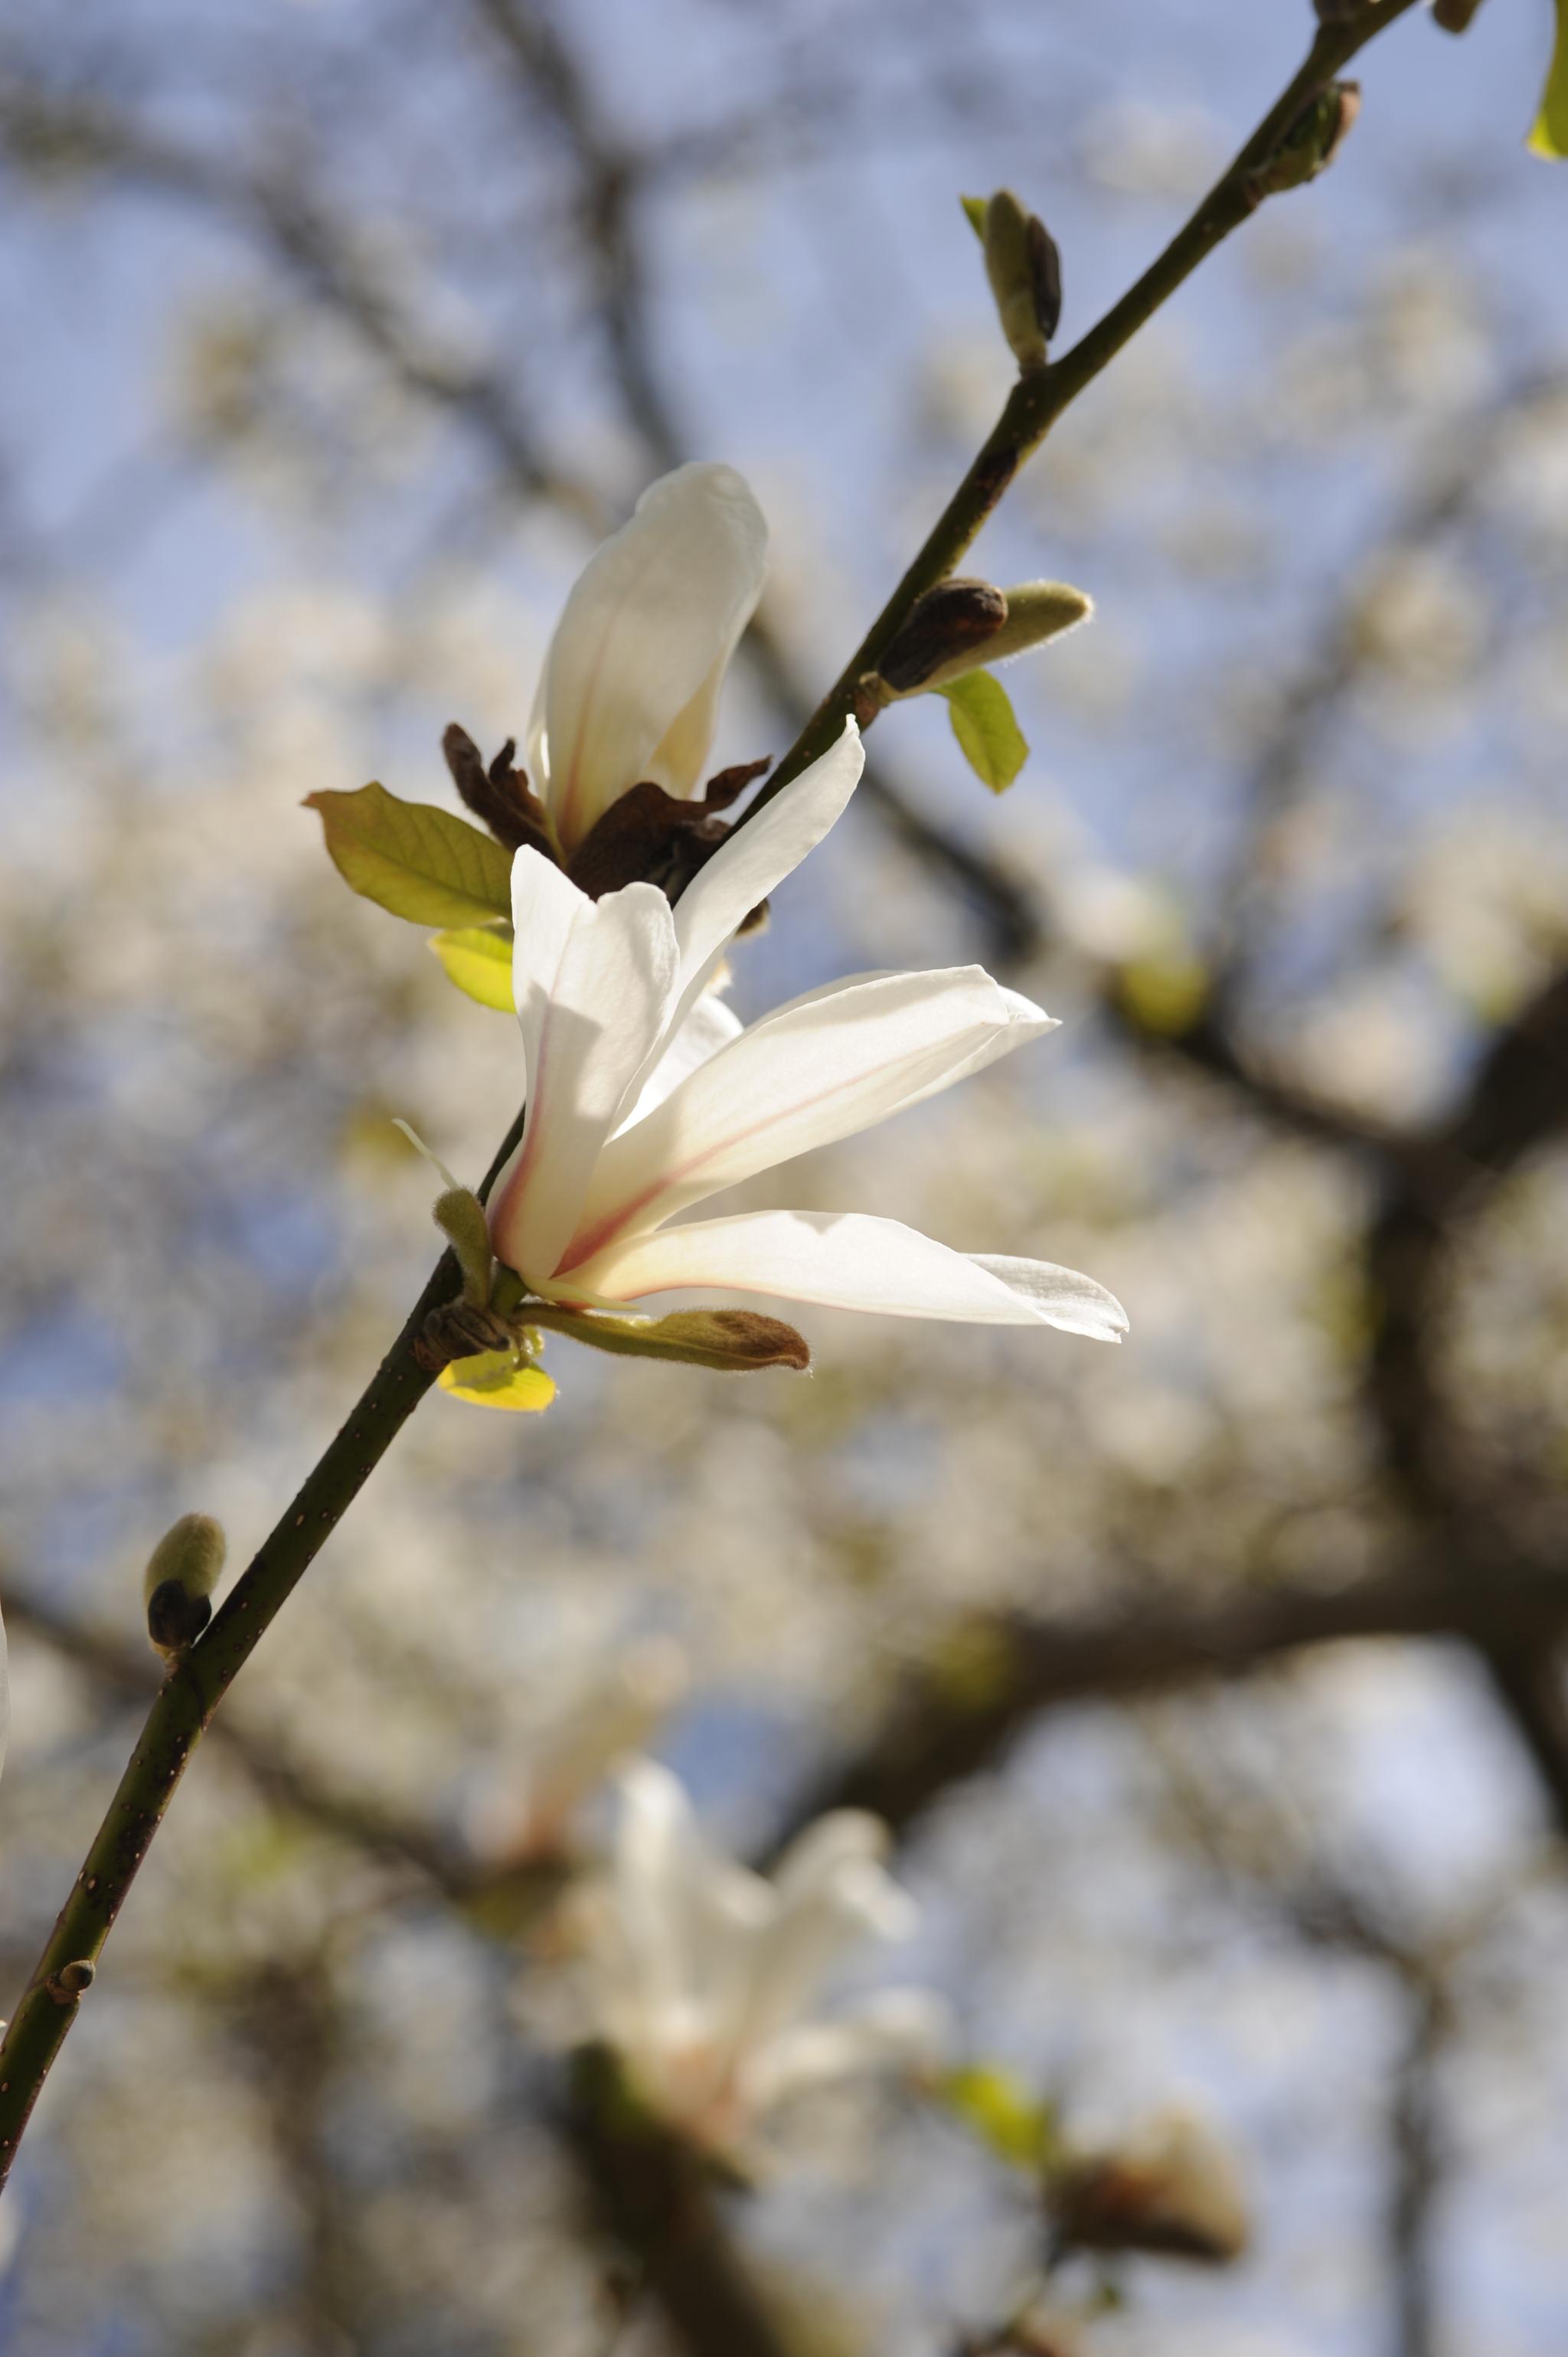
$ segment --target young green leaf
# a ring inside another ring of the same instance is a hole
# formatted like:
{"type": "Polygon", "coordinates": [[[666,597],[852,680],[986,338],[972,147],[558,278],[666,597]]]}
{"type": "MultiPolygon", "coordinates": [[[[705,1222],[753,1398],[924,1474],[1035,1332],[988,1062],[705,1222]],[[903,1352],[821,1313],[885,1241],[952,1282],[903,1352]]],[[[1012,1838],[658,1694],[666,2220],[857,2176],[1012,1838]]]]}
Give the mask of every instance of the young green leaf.
{"type": "Polygon", "coordinates": [[[1552,159],[1568,159],[1568,0],[1557,0],[1555,45],[1541,109],[1528,143],[1531,152],[1552,159]]]}
{"type": "Polygon", "coordinates": [[[993,2152],[1011,2165],[1032,2173],[1039,2173],[1052,2155],[1056,2133],[1052,2106],[1032,2097],[1013,2075],[992,2065],[979,2064],[953,2069],[942,2080],[939,2092],[950,2109],[993,2152]]]}
{"type": "Polygon", "coordinates": [[[328,854],[351,888],[397,915],[422,924],[469,927],[510,913],[510,856],[499,844],[457,817],[434,806],[403,802],[374,781],[353,792],[321,790],[305,799],[322,817],[328,854]]]}
{"type": "Polygon", "coordinates": [[[455,986],[479,1004],[511,1015],[515,1011],[512,984],[512,939],[510,927],[448,929],[431,937],[429,945],[455,986]]]}
{"type": "Polygon", "coordinates": [[[609,1352],[678,1361],[722,1372],[745,1372],[779,1364],[800,1371],[810,1365],[810,1350],[801,1335],[786,1322],[742,1309],[678,1312],[660,1318],[623,1318],[598,1313],[581,1313],[530,1303],[526,1315],[539,1325],[609,1352]]]}
{"type": "Polygon", "coordinates": [[[985,221],[987,199],[976,197],[960,196],[960,203],[977,237],[983,243],[985,232],[985,221]]]}
{"type": "Polygon", "coordinates": [[[952,729],[967,761],[983,783],[998,794],[1011,785],[1026,761],[1029,748],[1018,726],[1005,690],[991,673],[980,669],[932,690],[949,701],[952,729]]]}
{"type": "Polygon", "coordinates": [[[518,1365],[513,1352],[499,1351],[481,1353],[449,1363],[436,1378],[441,1387],[458,1399],[489,1407],[535,1413],[548,1407],[555,1396],[555,1383],[542,1368],[528,1363],[518,1365]]]}

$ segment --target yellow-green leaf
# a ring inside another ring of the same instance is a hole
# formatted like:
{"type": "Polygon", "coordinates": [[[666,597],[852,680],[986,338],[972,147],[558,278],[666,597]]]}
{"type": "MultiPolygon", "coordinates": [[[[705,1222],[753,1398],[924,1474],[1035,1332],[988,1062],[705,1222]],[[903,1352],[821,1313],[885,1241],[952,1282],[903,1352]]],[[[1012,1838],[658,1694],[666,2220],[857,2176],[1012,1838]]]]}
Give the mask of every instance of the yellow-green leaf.
{"type": "Polygon", "coordinates": [[[480,1005],[510,1014],[515,1011],[512,985],[512,935],[510,926],[451,929],[432,936],[429,945],[455,986],[480,1005]]]}
{"type": "Polygon", "coordinates": [[[1052,2106],[1031,2096],[1015,2078],[994,2066],[979,2064],[948,2072],[940,2091],[953,2112],[1000,2158],[1016,2167],[1035,2173],[1040,2170],[1050,2158],[1056,2135],[1052,2106]]]}
{"type": "Polygon", "coordinates": [[[1002,792],[1014,781],[1027,757],[1029,748],[1019,727],[1005,691],[992,673],[979,669],[933,689],[949,702],[953,734],[978,779],[994,792],[1002,792]]]}
{"type": "Polygon", "coordinates": [[[534,1413],[548,1407],[555,1396],[555,1383],[542,1368],[525,1363],[519,1366],[510,1351],[499,1351],[478,1354],[451,1362],[437,1377],[440,1386],[456,1398],[489,1407],[534,1413]]]}
{"type": "Polygon", "coordinates": [[[1204,963],[1189,950],[1176,948],[1165,952],[1132,960],[1122,966],[1117,978],[1121,1003],[1137,1027],[1163,1037],[1178,1037],[1192,1028],[1200,1017],[1209,995],[1210,980],[1204,963]]]}
{"type": "Polygon", "coordinates": [[[987,199],[979,197],[961,196],[959,200],[968,221],[981,242],[984,242],[987,199]]]}
{"type": "Polygon", "coordinates": [[[305,799],[322,817],[328,854],[351,888],[393,913],[424,925],[472,926],[510,916],[511,856],[498,842],[466,822],[435,806],[403,802],[374,781],[353,792],[321,790],[305,799]]]}
{"type": "Polygon", "coordinates": [[[1530,151],[1551,159],[1568,159],[1568,0],[1557,0],[1555,45],[1541,109],[1528,143],[1530,151]]]}
{"type": "Polygon", "coordinates": [[[617,1317],[595,1312],[577,1312],[530,1303],[526,1315],[540,1325],[609,1352],[678,1361],[722,1372],[746,1372],[780,1364],[801,1372],[810,1365],[810,1349],[799,1332],[786,1322],[746,1310],[702,1310],[674,1313],[660,1318],[617,1317]]]}

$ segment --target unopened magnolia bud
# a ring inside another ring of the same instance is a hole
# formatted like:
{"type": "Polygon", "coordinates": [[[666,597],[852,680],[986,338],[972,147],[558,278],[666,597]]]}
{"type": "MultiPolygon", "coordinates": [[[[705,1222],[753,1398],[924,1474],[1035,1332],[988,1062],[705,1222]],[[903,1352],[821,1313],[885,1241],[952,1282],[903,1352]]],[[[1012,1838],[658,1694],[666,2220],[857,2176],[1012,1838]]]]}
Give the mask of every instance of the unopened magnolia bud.
{"type": "Polygon", "coordinates": [[[957,656],[930,673],[923,684],[935,688],[975,668],[1007,660],[1075,627],[1093,614],[1093,601],[1083,592],[1065,583],[1040,581],[1009,587],[1004,594],[1005,618],[999,629],[970,656],[957,656]]]}
{"type": "Polygon", "coordinates": [[[1013,191],[1003,189],[993,196],[986,206],[983,244],[987,272],[1004,332],[1022,370],[1034,370],[1045,366],[1047,344],[1058,323],[1061,303],[1059,254],[1043,224],[1024,207],[1013,191]]]}
{"type": "Polygon", "coordinates": [[[211,1595],[225,1562],[227,1542],[221,1525],[211,1516],[190,1512],[175,1523],[152,1552],[145,1572],[144,1593],[149,1638],[155,1648],[166,1656],[181,1652],[199,1636],[211,1617],[211,1595]]]}
{"type": "Polygon", "coordinates": [[[62,2007],[74,2005],[93,1984],[96,1975],[94,1963],[88,1958],[68,1963],[44,1983],[46,1991],[54,2003],[62,2007]]]}
{"type": "Polygon", "coordinates": [[[489,1301],[493,1272],[493,1261],[485,1211],[473,1190],[456,1185],[445,1190],[434,1205],[433,1217],[452,1245],[462,1272],[465,1300],[480,1308],[489,1301]]]}
{"type": "Polygon", "coordinates": [[[1244,2188],[1232,2156],[1206,2123],[1187,2112],[1173,2110],[1153,2117],[1121,2146],[1084,2156],[1068,2166],[1047,2190],[1060,2241],[1069,2248],[1155,2252],[1211,2264],[1226,2264],[1240,2255],[1250,2240],[1251,2223],[1244,2188]]]}
{"type": "Polygon", "coordinates": [[[1244,187],[1249,201],[1254,205],[1267,197],[1309,182],[1331,162],[1358,117],[1362,99],[1359,82],[1332,82],[1302,108],[1272,156],[1249,175],[1244,187]]]}
{"type": "Polygon", "coordinates": [[[960,576],[942,582],[921,596],[879,662],[880,677],[897,695],[916,692],[956,663],[960,669],[971,668],[989,652],[989,646],[1008,619],[1008,601],[993,584],[960,576]]]}

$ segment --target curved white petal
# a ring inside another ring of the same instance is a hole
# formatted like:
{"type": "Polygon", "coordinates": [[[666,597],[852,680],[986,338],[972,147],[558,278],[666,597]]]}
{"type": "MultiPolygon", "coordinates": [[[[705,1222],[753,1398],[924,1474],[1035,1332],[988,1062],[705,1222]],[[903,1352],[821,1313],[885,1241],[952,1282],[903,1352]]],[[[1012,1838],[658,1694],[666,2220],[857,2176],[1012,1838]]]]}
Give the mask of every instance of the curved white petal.
{"type": "Polygon", "coordinates": [[[719,680],[760,593],[766,567],[767,528],[745,480],[728,467],[703,464],[682,467],[649,487],[629,522],[597,550],[570,594],[547,654],[530,737],[537,780],[563,845],[575,848],[607,805],[641,780],[651,776],[675,792],[689,792],[706,757],[719,680]]]}
{"type": "Polygon", "coordinates": [[[674,911],[681,962],[681,1003],[688,1006],[703,987],[739,924],[821,842],[844,810],[864,770],[864,749],[856,724],[849,718],[836,743],[753,817],[736,828],[682,892],[674,911]]]}
{"type": "Polygon", "coordinates": [[[748,2107],[760,2113],[800,2093],[875,2072],[925,2072],[940,2062],[950,2038],[951,2016],[940,1998],[932,1993],[914,1988],[891,1988],[831,2021],[800,2024],[777,2033],[750,2058],[745,2074],[744,2097],[748,2107]]]}
{"type": "Polygon", "coordinates": [[[1001,1262],[1004,1275],[895,1222],[864,1215],[779,1211],[745,1214],[639,1235],[613,1244],[573,1272],[573,1283],[609,1299],[624,1301],[685,1287],[758,1294],[883,1314],[983,1323],[1057,1326],[1098,1339],[1119,1340],[1128,1322],[1118,1302],[1090,1278],[1042,1263],[1001,1262]]]}
{"type": "Polygon", "coordinates": [[[787,1900],[781,1891],[779,1918],[759,1956],[746,2022],[746,2038],[757,2043],[807,2010],[830,1969],[867,1938],[890,1941],[910,1937],[919,1918],[916,1904],[872,1857],[839,1857],[798,1882],[787,1900]]]}
{"type": "Polygon", "coordinates": [[[1118,1340],[1130,1329],[1126,1313],[1112,1295],[1090,1277],[1057,1265],[1016,1257],[982,1254],[969,1256],[978,1265],[1031,1303],[1055,1326],[1096,1339],[1118,1340]]]}
{"type": "Polygon", "coordinates": [[[891,1837],[886,1822],[869,1811],[845,1808],[829,1812],[808,1825],[788,1845],[774,1869],[773,1878],[782,1899],[789,1904],[801,1890],[809,1890],[844,1862],[868,1862],[880,1865],[888,1854],[891,1837]]]}
{"type": "Polygon", "coordinates": [[[879,1123],[1055,1025],[1052,1018],[973,966],[924,974],[895,974],[810,996],[754,1025],[682,1082],[648,1117],[623,1129],[601,1155],[563,1270],[601,1251],[615,1237],[656,1227],[681,1211],[761,1170],[879,1123]]]}
{"type": "Polygon", "coordinates": [[[669,904],[658,888],[639,881],[593,903],[537,852],[523,849],[513,861],[514,985],[527,1061],[527,1117],[521,1146],[497,1182],[489,1210],[490,1235],[499,1258],[536,1284],[547,1282],[575,1226],[599,1150],[619,1119],[631,1085],[666,1030],[673,995],[677,956],[669,904]]]}
{"type": "Polygon", "coordinates": [[[739,1017],[712,989],[701,995],[648,1073],[636,1100],[617,1135],[622,1135],[664,1101],[682,1081],[740,1036],[744,1028],[739,1017]]]}
{"type": "MultiPolygon", "coordinates": [[[[701,1868],[695,1822],[684,1789],[671,1772],[649,1760],[639,1759],[628,1764],[618,1780],[621,1803],[615,1844],[609,1908],[597,1942],[597,1962],[615,1988],[641,2010],[636,2032],[646,2039],[660,2018],[684,1999],[691,1974],[687,1926],[691,1889],[701,1868]]],[[[629,2035],[632,2025],[628,2021],[619,2034],[629,2035]]]]}

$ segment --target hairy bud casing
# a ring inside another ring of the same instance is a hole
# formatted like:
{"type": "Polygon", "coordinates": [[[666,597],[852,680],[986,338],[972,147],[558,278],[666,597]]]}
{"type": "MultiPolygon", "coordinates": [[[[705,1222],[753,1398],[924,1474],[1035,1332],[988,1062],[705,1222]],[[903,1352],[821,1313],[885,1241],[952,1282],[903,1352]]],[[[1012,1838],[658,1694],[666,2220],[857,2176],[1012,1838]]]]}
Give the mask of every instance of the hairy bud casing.
{"type": "Polygon", "coordinates": [[[938,688],[976,668],[1006,661],[1077,626],[1093,614],[1093,601],[1087,594],[1067,583],[1038,581],[1009,587],[1003,594],[1006,616],[1000,627],[970,654],[955,656],[929,674],[923,685],[938,688]]]}
{"type": "Polygon", "coordinates": [[[433,1217],[451,1245],[462,1271],[464,1299],[478,1308],[489,1305],[494,1265],[485,1210],[473,1190],[457,1185],[445,1189],[433,1207],[433,1217]]]}
{"type": "Polygon", "coordinates": [[[897,695],[915,693],[954,663],[965,669],[988,657],[989,644],[1004,627],[1010,608],[1003,592],[983,580],[955,576],[920,596],[880,661],[879,676],[897,695]]]}
{"type": "Polygon", "coordinates": [[[1011,190],[1002,189],[992,196],[985,208],[983,243],[987,273],[1004,333],[1022,371],[1036,370],[1046,365],[1047,343],[1058,324],[1061,304],[1059,252],[1038,219],[1028,211],[1011,190]]]}
{"type": "Polygon", "coordinates": [[[144,1576],[144,1595],[150,1642],[167,1658],[182,1651],[199,1636],[211,1617],[211,1596],[226,1560],[227,1542],[222,1527],[212,1516],[188,1512],[170,1527],[150,1555],[144,1576]]]}
{"type": "Polygon", "coordinates": [[[1303,106],[1272,156],[1248,176],[1244,185],[1246,198],[1251,205],[1312,180],[1331,163],[1358,117],[1361,102],[1360,85],[1355,81],[1331,82],[1303,106]]]}

